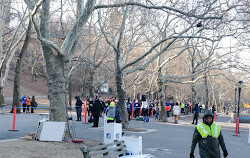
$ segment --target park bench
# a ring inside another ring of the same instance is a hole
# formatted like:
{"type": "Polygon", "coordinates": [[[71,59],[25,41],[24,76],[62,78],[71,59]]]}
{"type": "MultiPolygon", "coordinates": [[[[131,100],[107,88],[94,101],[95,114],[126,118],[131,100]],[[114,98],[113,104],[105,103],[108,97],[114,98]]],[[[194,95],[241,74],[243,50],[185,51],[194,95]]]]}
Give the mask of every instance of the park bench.
{"type": "Polygon", "coordinates": [[[117,141],[117,139],[114,143],[106,144],[100,144],[99,146],[89,147],[84,146],[80,149],[83,153],[84,158],[102,157],[105,158],[115,158],[125,156],[127,151],[126,149],[126,145],[125,145],[124,141],[117,141]]]}

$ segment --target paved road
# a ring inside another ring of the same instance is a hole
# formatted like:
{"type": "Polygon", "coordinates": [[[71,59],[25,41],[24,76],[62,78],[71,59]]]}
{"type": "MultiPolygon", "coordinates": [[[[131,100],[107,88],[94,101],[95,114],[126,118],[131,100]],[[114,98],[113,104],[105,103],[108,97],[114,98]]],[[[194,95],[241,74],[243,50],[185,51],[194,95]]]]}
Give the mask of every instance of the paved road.
{"type": "MultiPolygon", "coordinates": [[[[143,153],[147,154],[151,154],[155,157],[164,158],[185,158],[189,157],[190,144],[191,142],[193,131],[195,126],[189,123],[179,123],[181,124],[166,123],[154,122],[152,119],[151,122],[140,122],[133,120],[129,123],[131,127],[138,128],[150,129],[149,132],[139,133],[125,132],[124,135],[128,136],[133,135],[142,136],[143,142],[143,153]]],[[[39,120],[43,117],[37,114],[29,114],[17,114],[17,122],[16,129],[19,129],[19,132],[9,132],[8,130],[12,128],[12,114],[0,114],[0,140],[22,137],[26,135],[31,132],[35,131],[39,120]]],[[[249,158],[250,144],[247,143],[248,139],[248,129],[241,129],[241,137],[237,137],[233,136],[234,132],[234,126],[230,127],[224,128],[222,130],[224,137],[229,153],[229,158],[249,158]]],[[[103,120],[101,117],[100,122],[100,128],[91,128],[92,124],[85,124],[82,122],[73,121],[77,137],[84,139],[103,140],[103,120]]],[[[198,157],[198,145],[195,152],[196,157],[198,157]]],[[[76,119],[74,115],[74,120],[76,119]]]]}

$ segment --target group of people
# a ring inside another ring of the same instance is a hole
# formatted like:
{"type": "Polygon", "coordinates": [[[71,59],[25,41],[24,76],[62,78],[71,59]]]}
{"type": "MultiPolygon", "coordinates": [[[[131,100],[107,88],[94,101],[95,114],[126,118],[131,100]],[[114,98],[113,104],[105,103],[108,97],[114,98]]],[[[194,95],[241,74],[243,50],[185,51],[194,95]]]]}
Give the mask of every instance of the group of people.
{"type": "Polygon", "coordinates": [[[35,99],[35,96],[32,96],[31,100],[30,97],[26,95],[25,95],[20,99],[21,103],[22,101],[23,113],[27,112],[25,113],[29,113],[31,110],[31,113],[34,113],[34,109],[37,107],[37,103],[35,99]]]}
{"type": "MultiPolygon", "coordinates": [[[[215,110],[214,106],[209,110],[204,110],[203,122],[202,122],[197,125],[198,121],[199,114],[201,110],[200,104],[196,104],[192,107],[192,111],[194,115],[193,124],[195,123],[196,125],[193,136],[190,153],[190,158],[194,158],[194,152],[197,142],[199,145],[199,150],[200,156],[206,158],[211,157],[220,157],[220,145],[223,152],[223,156],[227,158],[228,154],[221,131],[221,127],[218,123],[214,122],[213,117],[215,110]]],[[[99,117],[106,114],[107,119],[107,123],[113,123],[111,122],[121,123],[121,111],[118,99],[113,98],[101,100],[103,99],[96,97],[94,101],[90,98],[86,100],[88,112],[90,113],[90,120],[93,116],[93,127],[98,127],[99,117]]],[[[127,99],[126,103],[128,115],[128,119],[130,120],[133,109],[134,111],[134,116],[137,117],[139,116],[138,109],[139,111],[141,107],[141,111],[143,116],[148,116],[150,109],[152,110],[153,106],[156,110],[155,115],[157,114],[158,103],[157,101],[149,102],[134,100],[127,99]]],[[[178,117],[182,111],[183,105],[179,102],[175,102],[173,106],[173,104],[166,105],[166,109],[168,117],[169,117],[171,110],[175,119],[175,123],[179,122],[178,121],[178,117]]],[[[81,121],[82,104],[83,104],[79,96],[77,96],[75,106],[77,114],[77,121],[81,121]]],[[[186,109],[184,103],[184,110],[186,109]]]]}
{"type": "MultiPolygon", "coordinates": [[[[92,127],[98,127],[99,123],[99,117],[102,116],[106,115],[107,117],[107,123],[113,122],[120,123],[121,121],[121,111],[118,100],[114,98],[113,98],[109,100],[104,100],[101,98],[96,97],[94,101],[92,98],[87,98],[86,105],[87,110],[90,117],[88,121],[90,123],[94,122],[92,127]]],[[[77,96],[75,97],[76,101],[75,105],[77,116],[77,121],[81,121],[81,115],[83,102],[81,101],[80,96],[77,96]]]]}

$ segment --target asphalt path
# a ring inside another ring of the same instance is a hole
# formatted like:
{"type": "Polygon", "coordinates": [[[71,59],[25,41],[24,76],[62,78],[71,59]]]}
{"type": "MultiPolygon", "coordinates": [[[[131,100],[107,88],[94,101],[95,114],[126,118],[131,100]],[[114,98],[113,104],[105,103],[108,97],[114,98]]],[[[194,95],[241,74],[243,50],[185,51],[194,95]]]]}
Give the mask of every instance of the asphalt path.
{"type": "MultiPolygon", "coordinates": [[[[127,136],[135,135],[136,136],[142,136],[143,144],[143,154],[150,154],[158,158],[185,158],[189,157],[190,147],[193,133],[195,126],[189,123],[181,123],[177,124],[169,123],[164,123],[158,122],[151,118],[150,122],[141,122],[134,120],[130,121],[130,126],[134,128],[147,129],[147,132],[129,132],[125,131],[124,135],[127,136]]],[[[46,115],[33,114],[29,113],[25,113],[17,114],[16,129],[20,131],[16,132],[7,131],[12,129],[12,125],[13,115],[8,113],[6,114],[0,114],[0,143],[7,139],[11,139],[23,137],[28,134],[36,131],[38,123],[42,118],[46,117],[46,115]]],[[[234,136],[234,127],[228,127],[226,128],[222,127],[222,131],[229,154],[229,158],[249,158],[250,152],[250,144],[248,144],[248,129],[242,129],[239,137],[234,136]]],[[[100,118],[99,127],[97,128],[92,128],[92,124],[87,124],[80,122],[75,121],[75,113],[73,113],[73,124],[75,131],[76,137],[84,139],[100,140],[101,142],[103,139],[103,118],[100,118]]],[[[195,151],[195,156],[198,157],[198,144],[195,151]]],[[[223,118],[219,118],[226,122],[229,121],[227,117],[223,118]]]]}

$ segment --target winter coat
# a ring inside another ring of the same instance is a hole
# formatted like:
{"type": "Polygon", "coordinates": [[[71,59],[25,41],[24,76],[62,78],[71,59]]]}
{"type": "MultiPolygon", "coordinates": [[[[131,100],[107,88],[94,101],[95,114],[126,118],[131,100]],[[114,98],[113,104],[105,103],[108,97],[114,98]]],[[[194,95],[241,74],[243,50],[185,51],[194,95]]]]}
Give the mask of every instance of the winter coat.
{"type": "Polygon", "coordinates": [[[113,118],[114,120],[115,116],[115,112],[116,110],[114,106],[109,106],[106,111],[107,117],[108,118],[113,118]]]}
{"type": "Polygon", "coordinates": [[[27,99],[27,106],[31,106],[31,100],[28,96],[27,99]]]}
{"type": "Polygon", "coordinates": [[[93,112],[93,107],[94,101],[89,101],[89,105],[88,103],[89,107],[89,110],[92,114],[93,112]]]}
{"type": "MultiPolygon", "coordinates": [[[[220,153],[220,149],[219,144],[221,147],[223,152],[227,152],[227,150],[224,141],[223,136],[221,132],[220,133],[218,138],[215,138],[211,136],[207,136],[206,138],[202,138],[201,134],[198,132],[197,127],[196,127],[194,131],[191,147],[191,152],[194,152],[196,144],[198,143],[199,145],[199,153],[201,158],[219,158],[221,157],[220,153]]],[[[210,111],[206,113],[205,112],[204,117],[205,117],[209,115],[210,116],[212,115],[211,111],[210,111]],[[211,114],[209,114],[210,112],[211,114]]],[[[206,122],[202,122],[205,124],[206,124],[206,122]]],[[[206,119],[202,120],[205,121],[205,120],[206,119]]]]}
{"type": "Polygon", "coordinates": [[[173,115],[179,115],[180,113],[180,107],[177,105],[176,104],[173,108],[173,115]]]}
{"type": "Polygon", "coordinates": [[[82,108],[82,105],[83,103],[80,98],[78,98],[75,104],[76,107],[74,108],[78,109],[82,108]]]}
{"type": "Polygon", "coordinates": [[[121,110],[119,105],[117,102],[115,112],[115,116],[116,122],[120,122],[121,120],[121,110]]]}
{"type": "Polygon", "coordinates": [[[100,100],[96,100],[93,105],[93,111],[92,112],[94,116],[99,116],[102,109],[102,103],[101,105],[100,100]]]}
{"type": "Polygon", "coordinates": [[[198,106],[195,106],[193,110],[194,112],[194,117],[198,117],[199,115],[199,113],[200,111],[198,106]]]}
{"type": "Polygon", "coordinates": [[[127,109],[128,113],[131,113],[132,111],[132,104],[129,102],[127,102],[127,109]]]}
{"type": "Polygon", "coordinates": [[[27,97],[23,97],[19,100],[24,104],[27,104],[27,97]]]}

